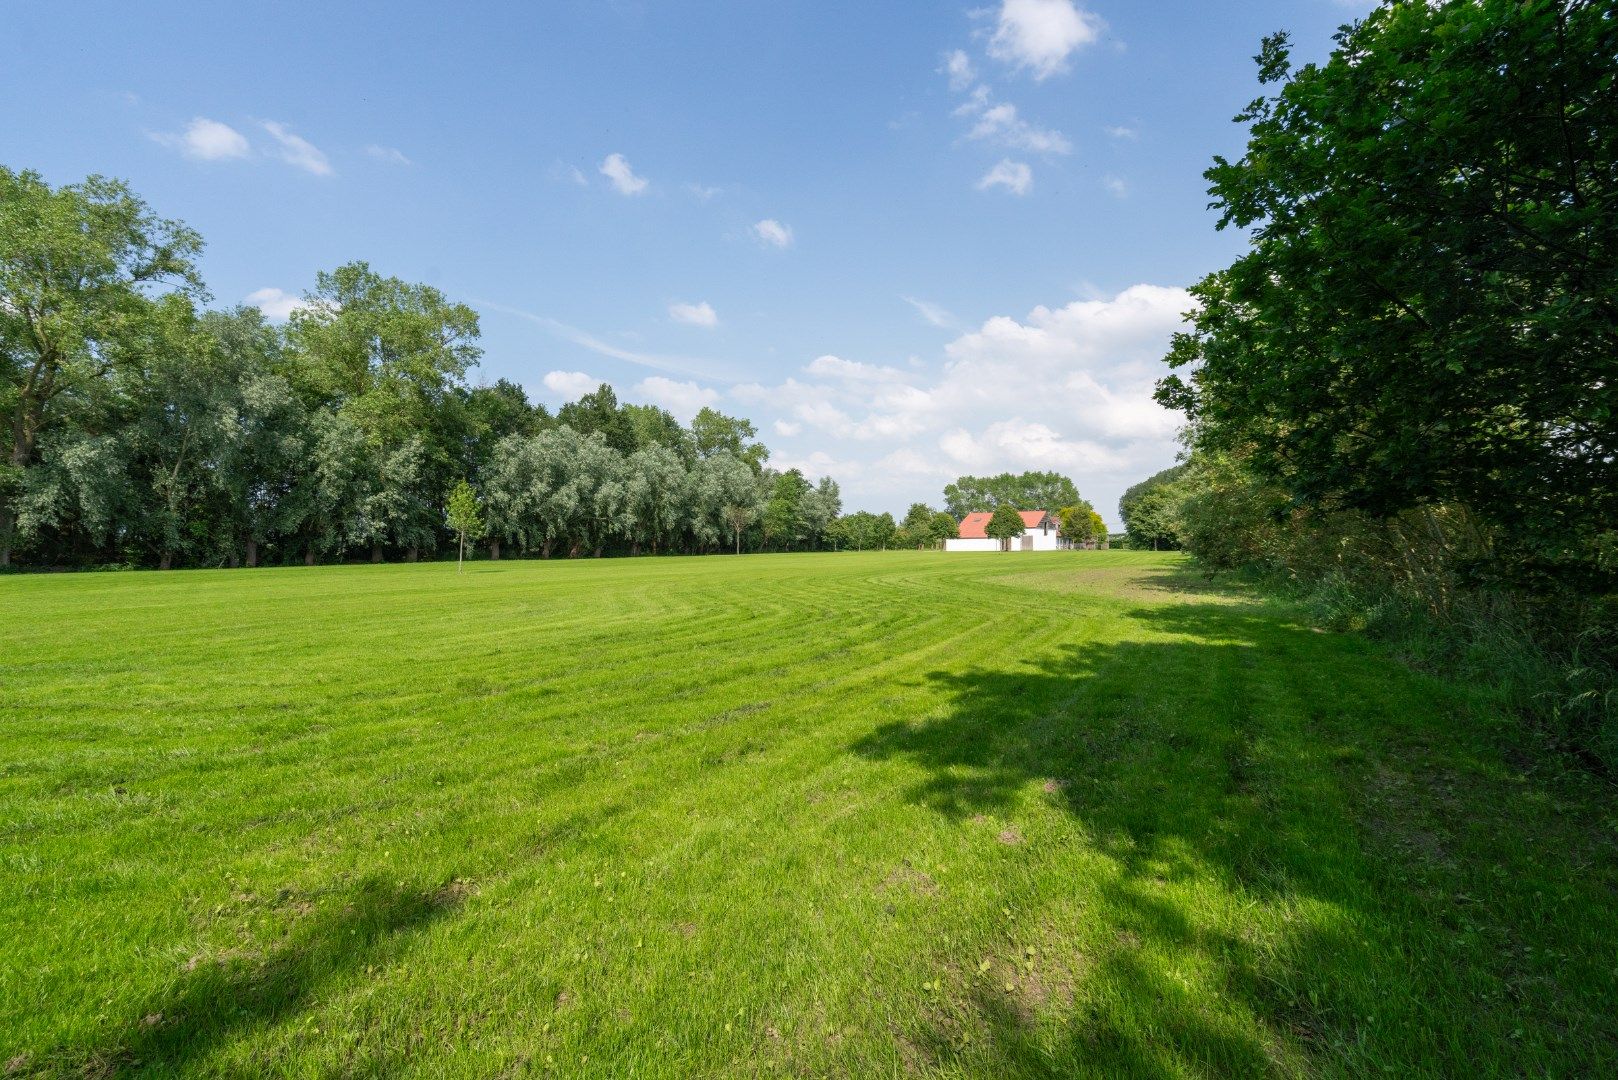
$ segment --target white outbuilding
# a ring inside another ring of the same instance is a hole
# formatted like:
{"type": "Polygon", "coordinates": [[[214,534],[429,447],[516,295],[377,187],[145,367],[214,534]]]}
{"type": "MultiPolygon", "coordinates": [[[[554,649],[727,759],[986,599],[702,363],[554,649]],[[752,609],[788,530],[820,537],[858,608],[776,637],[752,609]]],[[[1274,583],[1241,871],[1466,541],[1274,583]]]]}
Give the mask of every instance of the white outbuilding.
{"type": "Polygon", "coordinates": [[[977,512],[966,515],[960,523],[958,538],[947,539],[944,546],[946,551],[1027,551],[1064,549],[1071,545],[1060,534],[1057,518],[1046,510],[1018,511],[1024,525],[1024,531],[1020,537],[1004,540],[989,538],[986,529],[993,515],[989,512],[977,512]]]}

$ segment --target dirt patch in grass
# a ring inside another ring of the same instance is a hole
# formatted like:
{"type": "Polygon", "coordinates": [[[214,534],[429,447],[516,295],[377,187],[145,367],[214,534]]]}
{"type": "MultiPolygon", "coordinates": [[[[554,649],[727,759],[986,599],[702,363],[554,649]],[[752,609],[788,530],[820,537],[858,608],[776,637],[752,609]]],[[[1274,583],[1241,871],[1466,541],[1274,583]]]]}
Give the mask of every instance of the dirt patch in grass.
{"type": "Polygon", "coordinates": [[[912,865],[908,860],[904,860],[900,865],[893,868],[878,887],[878,893],[887,893],[893,891],[907,892],[929,897],[938,895],[941,890],[936,880],[930,875],[912,865]]]}
{"type": "Polygon", "coordinates": [[[1013,826],[1003,829],[997,836],[998,842],[1004,845],[1015,846],[1025,843],[1025,838],[1018,828],[1013,826]]]}

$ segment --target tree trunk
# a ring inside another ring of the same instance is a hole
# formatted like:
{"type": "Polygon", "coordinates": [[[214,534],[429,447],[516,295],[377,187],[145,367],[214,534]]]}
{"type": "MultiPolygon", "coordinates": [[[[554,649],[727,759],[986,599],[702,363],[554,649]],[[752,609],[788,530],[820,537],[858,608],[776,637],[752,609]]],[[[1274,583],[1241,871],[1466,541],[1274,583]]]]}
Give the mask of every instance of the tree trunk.
{"type": "Polygon", "coordinates": [[[407,561],[413,563],[418,561],[419,557],[419,546],[413,545],[408,549],[407,556],[407,561]]]}
{"type": "Polygon", "coordinates": [[[631,556],[636,557],[640,555],[640,544],[638,540],[632,542],[631,556]]]}
{"type": "Polygon", "coordinates": [[[552,554],[553,544],[552,540],[547,539],[542,546],[541,553],[542,559],[550,559],[552,554]]]}
{"type": "Polygon", "coordinates": [[[491,538],[489,547],[491,561],[498,561],[501,556],[501,541],[497,538],[491,538]]]}
{"type": "Polygon", "coordinates": [[[458,541],[458,551],[457,572],[460,573],[463,569],[465,549],[465,535],[463,531],[459,536],[458,541]]]}
{"type": "Polygon", "coordinates": [[[165,550],[160,559],[159,569],[166,571],[172,569],[172,553],[165,550]]]}
{"type": "Polygon", "coordinates": [[[227,558],[227,564],[229,568],[234,569],[239,568],[241,564],[241,559],[238,553],[232,551],[227,558]]]}
{"type": "Polygon", "coordinates": [[[383,551],[381,543],[373,543],[370,562],[375,563],[381,563],[383,556],[383,551]]]}
{"type": "Polygon", "coordinates": [[[246,566],[249,568],[255,568],[258,564],[258,555],[257,542],[255,539],[249,538],[246,543],[246,566]]]}
{"type": "Polygon", "coordinates": [[[316,551],[311,547],[306,549],[305,562],[305,566],[314,566],[316,563],[316,551]]]}
{"type": "Polygon", "coordinates": [[[593,557],[598,558],[602,558],[602,547],[599,545],[594,548],[593,557]]]}
{"type": "Polygon", "coordinates": [[[14,516],[9,507],[0,507],[0,567],[9,566],[11,562],[12,536],[12,530],[14,526],[14,516]]]}
{"type": "Polygon", "coordinates": [[[735,542],[735,554],[739,556],[740,551],[739,548],[739,530],[734,530],[735,542]]]}

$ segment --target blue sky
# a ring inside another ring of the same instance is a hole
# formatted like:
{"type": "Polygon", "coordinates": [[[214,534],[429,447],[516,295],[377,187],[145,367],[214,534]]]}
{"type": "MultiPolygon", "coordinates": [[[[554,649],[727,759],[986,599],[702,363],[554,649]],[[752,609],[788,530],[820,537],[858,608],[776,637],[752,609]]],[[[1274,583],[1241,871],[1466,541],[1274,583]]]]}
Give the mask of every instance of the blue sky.
{"type": "Polygon", "coordinates": [[[1215,153],[1238,154],[1242,135],[1230,119],[1258,91],[1251,59],[1263,34],[1287,28],[1302,59],[1324,57],[1334,28],[1369,6],[1335,0],[1248,2],[985,0],[969,4],[810,0],[529,3],[447,5],[10,3],[7,16],[10,63],[0,68],[0,162],[65,183],[95,171],[128,179],[161,213],[188,221],[208,241],[202,268],[219,305],[253,300],[279,318],[320,270],[362,258],[382,272],[433,284],[481,311],[485,358],[474,379],[511,378],[552,406],[598,380],[687,417],[703,403],[753,418],[776,453],[772,463],[839,478],[848,508],[901,511],[959,474],[1035,468],[1065,471],[1113,524],[1122,488],[1174,460],[1174,421],[1149,400],[1187,285],[1239,253],[1241,237],[1215,232],[1201,173],[1215,153]]]}

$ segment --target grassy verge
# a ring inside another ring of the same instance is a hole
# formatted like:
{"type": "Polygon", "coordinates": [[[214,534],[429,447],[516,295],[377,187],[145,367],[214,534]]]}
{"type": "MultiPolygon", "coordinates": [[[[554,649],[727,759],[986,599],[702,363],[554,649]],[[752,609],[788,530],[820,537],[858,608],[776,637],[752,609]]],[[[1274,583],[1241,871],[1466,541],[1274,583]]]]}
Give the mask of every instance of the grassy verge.
{"type": "Polygon", "coordinates": [[[1412,672],[1357,636],[1322,632],[1294,609],[1204,581],[1169,553],[1081,552],[979,556],[905,553],[574,562],[396,566],[13,578],[0,583],[9,634],[0,679],[0,1065],[16,1074],[825,1075],[1597,1074],[1618,1055],[1618,865],[1611,790],[1517,748],[1477,693],[1412,672]]]}

